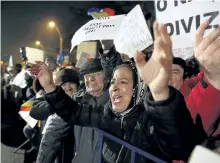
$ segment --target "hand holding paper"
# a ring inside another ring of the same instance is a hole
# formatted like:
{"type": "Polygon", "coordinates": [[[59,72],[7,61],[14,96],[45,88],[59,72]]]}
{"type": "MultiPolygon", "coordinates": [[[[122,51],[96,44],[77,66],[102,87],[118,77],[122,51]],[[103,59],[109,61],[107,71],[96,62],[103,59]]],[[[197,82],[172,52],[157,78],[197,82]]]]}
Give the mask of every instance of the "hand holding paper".
{"type": "MultiPolygon", "coordinates": [[[[124,15],[112,16],[105,20],[92,20],[83,26],[77,31],[73,37],[71,42],[72,46],[71,50],[77,45],[84,41],[95,40],[114,40],[114,44],[116,48],[116,50],[120,53],[128,54],[131,59],[136,51],[136,50],[141,51],[145,49],[154,42],[153,41],[153,40],[142,11],[140,5],[137,5],[136,7],[129,12],[126,16],[124,15]]],[[[106,44],[106,48],[110,48],[111,47],[106,44]]],[[[103,45],[105,45],[104,41],[103,43],[102,41],[103,45]]]]}
{"type": "Polygon", "coordinates": [[[114,45],[114,41],[112,40],[100,40],[100,42],[102,45],[102,49],[105,50],[110,50],[114,45]]]}

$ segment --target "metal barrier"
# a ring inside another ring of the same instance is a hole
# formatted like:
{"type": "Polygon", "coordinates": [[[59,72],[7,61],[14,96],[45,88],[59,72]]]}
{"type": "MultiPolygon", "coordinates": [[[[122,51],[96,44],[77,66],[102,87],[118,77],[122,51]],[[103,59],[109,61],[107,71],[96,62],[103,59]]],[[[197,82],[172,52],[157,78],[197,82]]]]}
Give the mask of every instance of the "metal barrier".
{"type": "Polygon", "coordinates": [[[126,147],[131,150],[131,159],[130,163],[135,163],[135,153],[137,153],[145,157],[146,158],[151,160],[157,163],[166,163],[166,162],[146,152],[126,142],[121,140],[116,137],[109,134],[99,129],[95,128],[93,129],[99,133],[101,137],[100,142],[100,149],[99,154],[100,152],[99,158],[99,162],[97,163],[102,163],[102,152],[103,142],[103,138],[104,136],[110,139],[115,142],[120,144],[126,147]]]}

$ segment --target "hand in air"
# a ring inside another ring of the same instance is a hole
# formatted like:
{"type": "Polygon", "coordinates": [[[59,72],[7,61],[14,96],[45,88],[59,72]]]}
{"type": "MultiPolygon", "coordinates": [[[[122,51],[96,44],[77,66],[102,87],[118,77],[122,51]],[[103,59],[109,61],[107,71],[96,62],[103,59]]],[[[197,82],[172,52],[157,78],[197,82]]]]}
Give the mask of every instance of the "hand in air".
{"type": "Polygon", "coordinates": [[[208,19],[207,21],[202,24],[201,24],[196,33],[195,38],[195,42],[194,49],[195,57],[199,62],[204,69],[205,74],[211,84],[215,87],[220,90],[220,43],[220,27],[218,27],[210,32],[206,37],[203,37],[204,33],[209,23],[208,19]]]}
{"type": "Polygon", "coordinates": [[[100,40],[100,42],[102,45],[102,49],[105,50],[110,50],[114,45],[114,40],[100,40]]]}
{"type": "Polygon", "coordinates": [[[53,91],[57,88],[56,87],[53,81],[52,72],[48,70],[48,68],[45,63],[40,61],[36,61],[35,64],[29,63],[30,68],[28,69],[29,71],[32,75],[36,75],[38,78],[41,85],[45,90],[48,93],[53,91]]]}
{"type": "Polygon", "coordinates": [[[169,78],[171,74],[173,58],[172,51],[172,44],[171,39],[167,31],[166,25],[160,24],[156,22],[155,24],[154,22],[154,35],[155,39],[154,44],[154,50],[152,56],[148,62],[145,61],[144,55],[141,51],[136,53],[134,58],[137,65],[138,70],[142,78],[149,87],[155,100],[163,100],[167,98],[168,98],[169,89],[168,88],[168,84],[169,78]]]}

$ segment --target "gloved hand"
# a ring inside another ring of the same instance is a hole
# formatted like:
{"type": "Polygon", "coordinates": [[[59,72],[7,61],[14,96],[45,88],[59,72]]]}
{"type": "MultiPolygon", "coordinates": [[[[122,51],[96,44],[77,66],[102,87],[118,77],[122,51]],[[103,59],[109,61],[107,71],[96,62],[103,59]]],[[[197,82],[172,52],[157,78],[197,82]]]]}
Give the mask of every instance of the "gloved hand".
{"type": "Polygon", "coordinates": [[[102,45],[102,49],[105,50],[110,50],[114,45],[114,40],[100,40],[100,42],[102,45]]]}

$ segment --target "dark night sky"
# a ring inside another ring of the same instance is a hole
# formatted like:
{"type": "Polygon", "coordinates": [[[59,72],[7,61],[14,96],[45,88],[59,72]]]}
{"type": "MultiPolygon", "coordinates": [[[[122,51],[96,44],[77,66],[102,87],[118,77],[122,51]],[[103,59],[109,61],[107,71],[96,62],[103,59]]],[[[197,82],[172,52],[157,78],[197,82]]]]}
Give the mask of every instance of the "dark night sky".
{"type": "MultiPolygon", "coordinates": [[[[76,25],[78,20],[76,16],[71,13],[68,8],[69,5],[76,6],[82,6],[82,2],[55,2],[57,1],[51,2],[33,2],[1,2],[1,8],[2,6],[1,15],[1,55],[12,55],[19,59],[19,48],[23,46],[35,47],[34,44],[36,40],[40,40],[46,48],[50,48],[55,49],[59,47],[59,37],[56,31],[48,28],[47,23],[50,20],[55,20],[63,36],[66,37],[67,31],[66,33],[66,28],[70,22],[74,20],[75,16],[76,25]]],[[[85,18],[87,14],[85,11],[85,18]]]]}
{"type": "MultiPolygon", "coordinates": [[[[16,60],[20,59],[19,48],[24,46],[35,47],[35,41],[40,40],[43,44],[46,49],[50,49],[54,50],[59,47],[59,37],[56,31],[49,28],[47,23],[51,20],[55,20],[57,24],[64,38],[64,39],[70,36],[78,29],[89,20],[93,19],[91,16],[87,16],[87,12],[91,7],[95,7],[102,8],[109,7],[115,10],[117,14],[124,14],[129,12],[136,4],[140,4],[140,1],[127,2],[123,1],[113,1],[109,2],[105,1],[74,1],[35,1],[22,1],[24,2],[14,1],[1,1],[1,56],[6,55],[13,55],[16,60]],[[83,10],[79,16],[79,9],[83,10]],[[74,9],[69,9],[70,6],[74,7],[74,9]]],[[[142,6],[143,5],[151,10],[154,3],[147,1],[142,2],[142,6]]],[[[70,39],[66,42],[70,43],[70,39]]]]}

